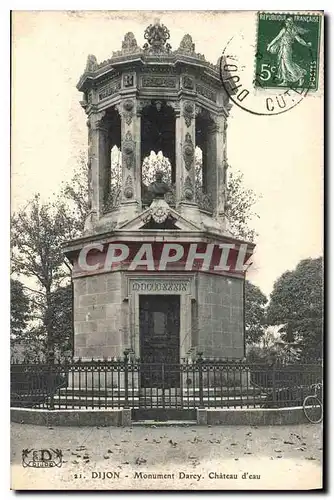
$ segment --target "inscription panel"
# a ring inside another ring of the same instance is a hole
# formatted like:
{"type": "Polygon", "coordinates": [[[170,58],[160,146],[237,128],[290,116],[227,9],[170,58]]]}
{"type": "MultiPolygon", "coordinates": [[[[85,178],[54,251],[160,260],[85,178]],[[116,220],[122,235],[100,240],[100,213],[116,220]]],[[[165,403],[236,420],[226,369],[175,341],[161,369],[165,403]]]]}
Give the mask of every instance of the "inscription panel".
{"type": "Polygon", "coordinates": [[[159,292],[170,293],[190,293],[190,282],[188,281],[146,281],[139,280],[131,282],[131,291],[138,292],[150,292],[155,293],[159,292]]]}

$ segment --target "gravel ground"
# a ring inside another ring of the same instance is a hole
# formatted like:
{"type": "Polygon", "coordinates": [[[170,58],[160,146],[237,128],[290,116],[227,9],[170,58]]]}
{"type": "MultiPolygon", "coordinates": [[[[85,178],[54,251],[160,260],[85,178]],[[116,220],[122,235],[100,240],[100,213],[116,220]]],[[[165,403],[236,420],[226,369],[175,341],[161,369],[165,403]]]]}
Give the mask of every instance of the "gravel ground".
{"type": "Polygon", "coordinates": [[[244,426],[186,427],[165,426],[117,428],[111,427],[58,427],[52,428],[12,423],[11,428],[11,489],[84,490],[215,490],[238,489],[312,489],[322,488],[322,425],[275,426],[267,427],[244,426]],[[22,466],[21,451],[25,449],[60,448],[63,452],[63,463],[61,468],[40,469],[22,466]]]}

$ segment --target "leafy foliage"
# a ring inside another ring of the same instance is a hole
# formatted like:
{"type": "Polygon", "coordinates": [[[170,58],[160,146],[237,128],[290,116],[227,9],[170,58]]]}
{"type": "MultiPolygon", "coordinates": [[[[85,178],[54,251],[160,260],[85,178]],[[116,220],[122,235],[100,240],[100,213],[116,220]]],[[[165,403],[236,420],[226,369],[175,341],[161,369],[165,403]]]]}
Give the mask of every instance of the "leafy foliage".
{"type": "Polygon", "coordinates": [[[245,188],[243,187],[244,177],[240,170],[235,172],[231,169],[228,176],[226,192],[225,209],[225,213],[229,223],[231,231],[235,236],[245,240],[253,242],[258,234],[249,225],[253,218],[260,217],[253,212],[252,208],[256,201],[256,195],[253,190],[245,188]]]}
{"type": "Polygon", "coordinates": [[[267,297],[262,292],[259,287],[246,280],[245,285],[245,328],[246,344],[252,344],[257,342],[260,340],[264,333],[266,325],[266,309],[267,297]]]}
{"type": "Polygon", "coordinates": [[[27,327],[29,318],[30,310],[30,306],[29,299],[25,293],[22,283],[19,281],[12,278],[10,282],[11,290],[11,341],[19,341],[21,337],[24,333],[27,327]]]}
{"type": "Polygon", "coordinates": [[[71,351],[73,346],[73,308],[72,285],[68,285],[66,286],[57,288],[51,295],[51,305],[48,312],[50,318],[52,342],[57,352],[71,351]]]}
{"type": "Polygon", "coordinates": [[[287,271],[275,282],[267,313],[267,320],[269,324],[281,326],[282,339],[287,342],[293,343],[300,348],[303,356],[310,357],[322,357],[323,329],[323,261],[321,257],[316,259],[307,259],[303,260],[299,263],[294,271],[287,271]]]}
{"type": "Polygon", "coordinates": [[[72,215],[65,203],[58,199],[54,204],[41,202],[40,198],[37,194],[31,201],[29,207],[13,215],[11,227],[12,231],[12,270],[18,276],[24,276],[31,279],[35,286],[34,288],[29,288],[29,296],[32,307],[31,319],[35,321],[33,329],[37,335],[46,335],[47,348],[51,356],[53,351],[53,316],[52,312],[53,304],[53,293],[69,276],[68,270],[64,264],[64,257],[62,251],[62,245],[65,240],[73,238],[76,231],[76,226],[72,215]]]}

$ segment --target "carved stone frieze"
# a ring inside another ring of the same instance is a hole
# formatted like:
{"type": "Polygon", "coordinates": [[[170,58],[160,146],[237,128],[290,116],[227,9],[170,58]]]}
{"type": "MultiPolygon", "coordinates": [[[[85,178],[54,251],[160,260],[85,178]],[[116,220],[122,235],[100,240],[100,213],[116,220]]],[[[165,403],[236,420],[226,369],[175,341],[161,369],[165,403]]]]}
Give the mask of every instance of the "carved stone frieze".
{"type": "Polygon", "coordinates": [[[197,83],[196,88],[197,93],[210,100],[211,101],[216,102],[217,97],[215,92],[208,88],[200,84],[198,84],[197,83]]]}
{"type": "Polygon", "coordinates": [[[161,76],[143,76],[142,79],[141,83],[142,87],[151,87],[176,88],[177,86],[177,80],[175,77],[161,76]]]}
{"type": "Polygon", "coordinates": [[[191,168],[193,164],[194,158],[194,145],[190,134],[187,132],[186,134],[184,143],[183,148],[183,157],[185,164],[186,169],[189,171],[191,168]]]}
{"type": "Polygon", "coordinates": [[[118,92],[121,88],[121,79],[111,81],[108,85],[98,90],[98,100],[100,101],[118,92]]]}

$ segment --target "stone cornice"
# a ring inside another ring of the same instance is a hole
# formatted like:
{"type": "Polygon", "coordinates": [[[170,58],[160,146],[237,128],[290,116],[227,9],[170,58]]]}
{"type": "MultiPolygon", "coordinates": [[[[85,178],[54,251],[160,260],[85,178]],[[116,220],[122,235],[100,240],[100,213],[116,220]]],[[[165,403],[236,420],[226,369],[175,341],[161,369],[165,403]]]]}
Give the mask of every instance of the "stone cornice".
{"type": "Polygon", "coordinates": [[[147,68],[169,66],[177,68],[183,66],[203,71],[204,70],[207,78],[217,83],[220,81],[219,67],[201,59],[180,53],[155,55],[135,54],[114,57],[97,66],[94,71],[85,71],[81,77],[77,85],[77,89],[82,92],[86,91],[94,86],[101,78],[106,76],[115,71],[120,71],[123,66],[125,71],[131,68],[139,68],[143,71],[147,68]]]}
{"type": "Polygon", "coordinates": [[[180,234],[176,234],[174,230],[149,230],[116,230],[82,237],[63,243],[62,248],[65,253],[78,252],[85,244],[95,243],[106,244],[113,241],[169,242],[173,242],[177,243],[178,241],[199,243],[202,242],[216,242],[233,243],[237,245],[246,244],[251,251],[255,248],[256,244],[233,237],[207,231],[184,231],[180,234]]]}

